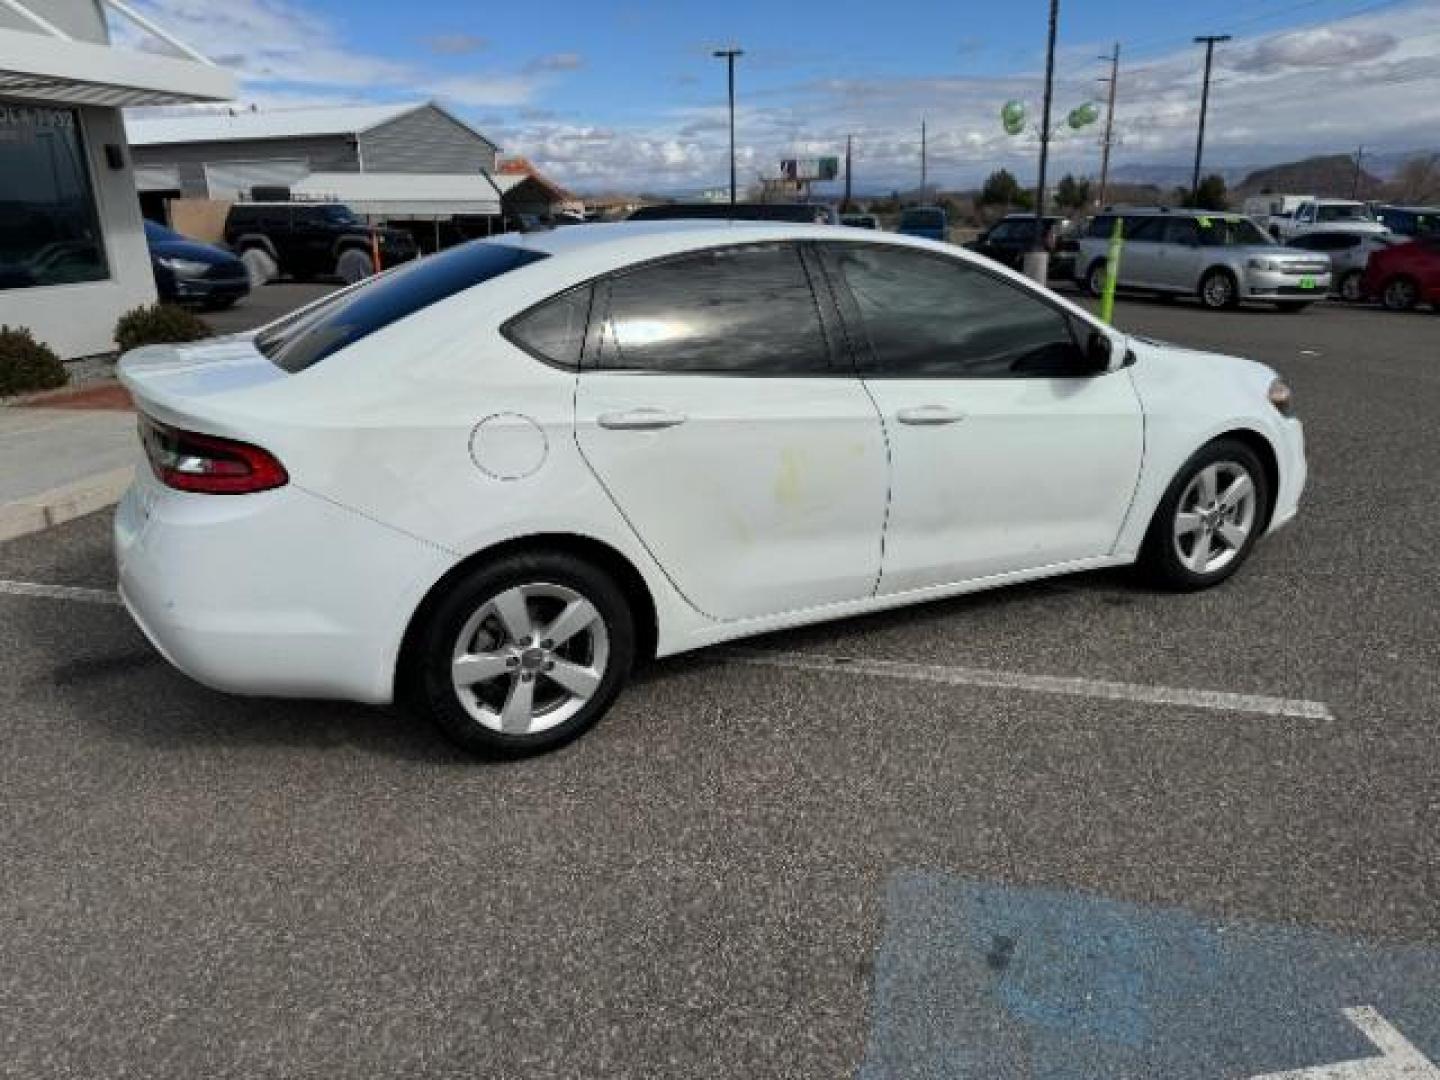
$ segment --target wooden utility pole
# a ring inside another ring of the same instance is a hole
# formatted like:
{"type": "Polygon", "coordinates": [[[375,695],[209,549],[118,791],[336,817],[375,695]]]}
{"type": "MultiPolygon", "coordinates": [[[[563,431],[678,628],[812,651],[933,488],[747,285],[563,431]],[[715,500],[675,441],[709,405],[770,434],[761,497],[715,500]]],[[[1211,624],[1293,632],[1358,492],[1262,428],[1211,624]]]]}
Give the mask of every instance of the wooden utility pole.
{"type": "Polygon", "coordinates": [[[852,136],[847,134],[845,157],[845,181],[844,194],[841,206],[841,211],[846,213],[850,208],[852,189],[852,136]]]}
{"type": "Polygon", "coordinates": [[[921,137],[921,152],[920,156],[921,168],[920,198],[922,203],[927,202],[926,193],[928,184],[927,167],[927,136],[926,121],[922,118],[921,137]]]}
{"type": "Polygon", "coordinates": [[[1362,164],[1365,153],[1365,149],[1362,144],[1357,150],[1355,157],[1355,167],[1352,188],[1352,199],[1358,199],[1362,174],[1362,164]]]}
{"type": "Polygon", "coordinates": [[[1232,40],[1230,35],[1212,35],[1208,36],[1197,36],[1194,43],[1206,45],[1206,50],[1201,105],[1191,192],[1192,202],[1197,202],[1203,151],[1213,59],[1214,45],[1232,40]]]}
{"type": "Polygon", "coordinates": [[[1109,59],[1111,63],[1111,73],[1108,78],[1102,77],[1100,81],[1109,83],[1106,124],[1102,147],[1102,164],[1099,188],[1098,205],[1103,208],[1107,203],[1109,165],[1113,141],[1114,120],[1121,47],[1119,42],[1115,42],[1111,57],[1102,59],[1109,59]]]}
{"type": "MultiPolygon", "coordinates": [[[[1036,225],[1032,250],[1037,253],[1045,251],[1045,223],[1047,172],[1052,111],[1054,66],[1058,18],[1059,0],[1050,0],[1045,77],[1040,136],[1040,150],[1035,208],[1036,225]]],[[[1040,279],[1042,283],[1045,279],[1042,272],[1040,279]]]]}

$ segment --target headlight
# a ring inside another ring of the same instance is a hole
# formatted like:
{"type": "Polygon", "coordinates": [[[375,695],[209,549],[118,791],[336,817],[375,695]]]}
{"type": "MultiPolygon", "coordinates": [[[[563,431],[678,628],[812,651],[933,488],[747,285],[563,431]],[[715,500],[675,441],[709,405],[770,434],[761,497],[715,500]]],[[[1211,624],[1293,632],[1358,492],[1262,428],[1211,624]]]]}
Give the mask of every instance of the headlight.
{"type": "Polygon", "coordinates": [[[175,257],[159,257],[157,261],[171,271],[178,277],[185,278],[194,278],[203,276],[210,268],[209,264],[204,262],[175,257]]]}
{"type": "Polygon", "coordinates": [[[1247,264],[1250,269],[1262,271],[1275,271],[1281,269],[1281,265],[1272,259],[1266,258],[1252,258],[1248,260],[1247,264]]]}
{"type": "Polygon", "coordinates": [[[1276,378],[1270,384],[1267,395],[1270,402],[1282,415],[1288,417],[1293,416],[1293,391],[1283,380],[1276,378]]]}

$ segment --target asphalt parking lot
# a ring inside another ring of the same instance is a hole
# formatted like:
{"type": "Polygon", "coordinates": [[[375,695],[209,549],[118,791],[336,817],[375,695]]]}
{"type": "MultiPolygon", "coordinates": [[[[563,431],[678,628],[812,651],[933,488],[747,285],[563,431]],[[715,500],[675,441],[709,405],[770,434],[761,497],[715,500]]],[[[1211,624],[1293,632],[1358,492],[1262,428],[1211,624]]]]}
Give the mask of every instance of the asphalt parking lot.
{"type": "Polygon", "coordinates": [[[1309,440],[1311,479],[1299,520],[1264,543],[1240,576],[1209,594],[1155,595],[1116,573],[1085,575],[759,639],[743,654],[712,652],[656,664],[591,735],[551,757],[511,764],[477,763],[391,710],[229,698],[193,685],[156,656],[107,594],[114,581],[105,513],[0,546],[0,579],[82,590],[48,595],[0,594],[0,823],[0,1075],[18,1077],[1143,1077],[1253,1077],[1386,1053],[1385,1024],[1428,1061],[1440,1060],[1440,794],[1435,725],[1440,708],[1440,439],[1440,316],[1324,306],[1296,315],[1123,300],[1116,321],[1135,333],[1261,358],[1293,383],[1309,440]]]}

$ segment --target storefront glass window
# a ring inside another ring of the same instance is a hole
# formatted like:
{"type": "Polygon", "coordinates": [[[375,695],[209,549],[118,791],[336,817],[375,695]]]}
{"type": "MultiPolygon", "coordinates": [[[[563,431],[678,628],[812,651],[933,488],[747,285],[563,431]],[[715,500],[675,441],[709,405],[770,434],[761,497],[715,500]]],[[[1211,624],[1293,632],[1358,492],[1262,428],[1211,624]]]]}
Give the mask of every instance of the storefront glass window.
{"type": "Polygon", "coordinates": [[[103,243],[83,150],[78,121],[74,111],[0,102],[0,290],[102,280],[108,277],[103,243]]]}

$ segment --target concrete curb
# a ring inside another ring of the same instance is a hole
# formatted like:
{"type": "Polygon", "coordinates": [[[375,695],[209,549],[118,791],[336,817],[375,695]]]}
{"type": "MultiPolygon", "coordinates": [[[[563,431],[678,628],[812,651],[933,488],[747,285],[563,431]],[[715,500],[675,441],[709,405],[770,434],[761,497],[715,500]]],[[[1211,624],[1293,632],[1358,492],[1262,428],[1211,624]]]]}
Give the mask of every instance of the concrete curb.
{"type": "Polygon", "coordinates": [[[134,466],[126,466],[0,506],[0,542],[44,530],[115,504],[134,479],[134,466]]]}

